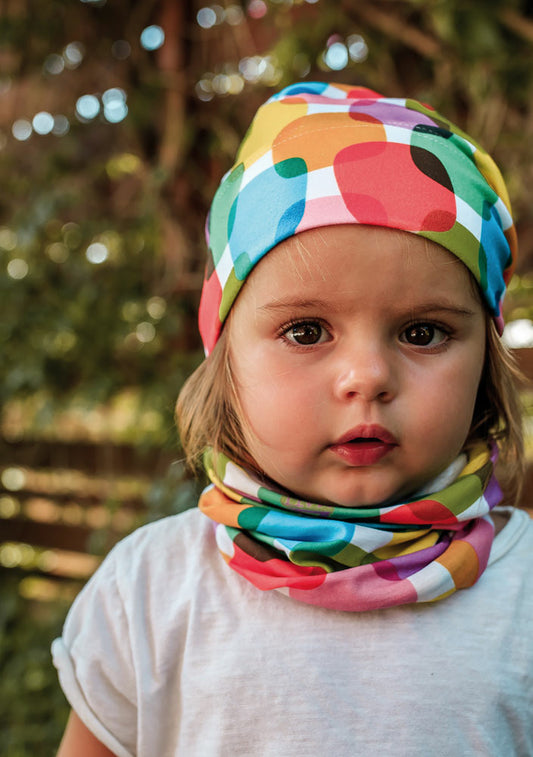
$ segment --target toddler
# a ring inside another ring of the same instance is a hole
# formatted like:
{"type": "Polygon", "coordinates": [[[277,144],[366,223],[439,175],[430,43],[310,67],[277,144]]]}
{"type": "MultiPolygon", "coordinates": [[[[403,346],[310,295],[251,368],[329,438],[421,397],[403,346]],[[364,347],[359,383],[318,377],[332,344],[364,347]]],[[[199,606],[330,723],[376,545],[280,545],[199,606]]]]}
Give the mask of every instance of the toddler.
{"type": "Polygon", "coordinates": [[[223,179],[212,204],[208,225],[209,262],[200,305],[200,328],[207,357],[182,389],[176,411],[183,447],[192,466],[203,465],[211,482],[200,497],[199,507],[141,528],[117,545],[76,600],[52,653],[73,712],[58,754],[160,757],[256,757],[393,754],[408,757],[475,755],[505,757],[533,755],[533,655],[530,634],[533,617],[533,525],[525,512],[511,507],[519,489],[522,445],[514,366],[501,342],[501,302],[515,262],[516,240],[505,186],[496,165],[481,147],[433,109],[414,100],[385,98],[369,89],[317,82],[291,85],[261,106],[242,144],[234,167],[223,179]],[[493,472],[499,453],[506,463],[501,490],[493,472]]]}

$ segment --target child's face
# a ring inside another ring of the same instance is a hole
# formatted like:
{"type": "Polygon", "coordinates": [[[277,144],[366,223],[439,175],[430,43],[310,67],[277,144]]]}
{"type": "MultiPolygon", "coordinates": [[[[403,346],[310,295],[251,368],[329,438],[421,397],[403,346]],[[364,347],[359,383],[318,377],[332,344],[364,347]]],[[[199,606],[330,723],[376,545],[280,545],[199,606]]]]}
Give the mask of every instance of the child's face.
{"type": "Polygon", "coordinates": [[[230,357],[244,418],[243,425],[250,453],[260,468],[272,479],[304,499],[348,506],[367,505],[391,500],[410,493],[442,471],[459,454],[470,428],[485,352],[485,314],[466,267],[440,246],[411,234],[374,227],[349,225],[310,230],[283,242],[259,263],[236,301],[229,321],[230,357]]]}

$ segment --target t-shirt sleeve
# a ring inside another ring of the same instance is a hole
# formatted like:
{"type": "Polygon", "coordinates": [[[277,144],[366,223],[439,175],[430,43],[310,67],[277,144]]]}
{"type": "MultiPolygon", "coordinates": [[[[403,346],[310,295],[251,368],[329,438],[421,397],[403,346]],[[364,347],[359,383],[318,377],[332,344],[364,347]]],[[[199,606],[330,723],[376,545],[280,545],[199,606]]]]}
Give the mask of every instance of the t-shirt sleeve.
{"type": "Polygon", "coordinates": [[[118,545],[108,556],[75,600],[66,619],[62,637],[54,641],[52,647],[53,660],[58,672],[61,686],[71,706],[90,731],[118,757],[130,757],[136,753],[137,717],[137,702],[136,679],[128,618],[120,587],[117,580],[117,562],[124,545],[118,545]]]}

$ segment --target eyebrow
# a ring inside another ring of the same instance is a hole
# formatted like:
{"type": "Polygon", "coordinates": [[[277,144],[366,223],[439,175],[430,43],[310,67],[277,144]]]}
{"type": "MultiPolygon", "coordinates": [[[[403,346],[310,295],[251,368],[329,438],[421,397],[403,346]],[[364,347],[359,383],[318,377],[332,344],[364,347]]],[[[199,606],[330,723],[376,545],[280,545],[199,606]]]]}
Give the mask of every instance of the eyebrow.
{"type": "MultiPolygon", "coordinates": [[[[319,308],[327,308],[335,312],[340,309],[338,304],[323,301],[319,299],[292,298],[281,301],[272,301],[258,307],[258,311],[271,312],[275,312],[293,309],[311,310],[319,308]]],[[[451,303],[447,300],[438,301],[423,302],[404,308],[413,314],[436,313],[438,312],[467,317],[472,317],[476,314],[474,310],[451,303]]]]}
{"type": "Polygon", "coordinates": [[[411,312],[420,313],[434,313],[439,312],[468,317],[472,317],[477,313],[472,309],[455,305],[446,301],[438,302],[420,303],[410,308],[411,312]]]}
{"type": "Polygon", "coordinates": [[[309,309],[322,308],[326,307],[330,309],[337,309],[334,304],[317,299],[294,298],[281,301],[273,301],[258,307],[258,310],[262,311],[273,312],[295,308],[298,309],[309,309]]]}

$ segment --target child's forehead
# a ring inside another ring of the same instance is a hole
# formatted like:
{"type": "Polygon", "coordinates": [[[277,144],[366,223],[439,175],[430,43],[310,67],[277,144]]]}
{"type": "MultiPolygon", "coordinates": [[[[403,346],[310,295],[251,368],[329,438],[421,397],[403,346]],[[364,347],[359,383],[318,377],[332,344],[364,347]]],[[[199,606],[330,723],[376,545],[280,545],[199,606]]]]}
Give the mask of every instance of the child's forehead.
{"type": "Polygon", "coordinates": [[[340,306],[345,299],[349,301],[355,296],[363,302],[378,297],[382,300],[400,299],[403,305],[420,297],[448,296],[457,291],[458,296],[479,301],[477,288],[469,271],[459,259],[438,244],[410,233],[381,227],[341,225],[309,230],[284,240],[258,263],[243,290],[253,292],[253,296],[272,303],[273,309],[284,301],[303,307],[324,300],[334,305],[337,297],[340,306]]]}

